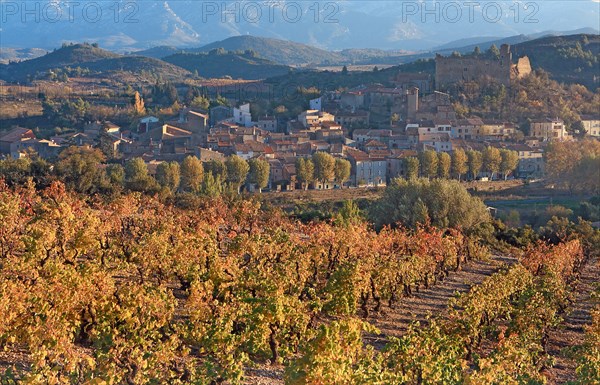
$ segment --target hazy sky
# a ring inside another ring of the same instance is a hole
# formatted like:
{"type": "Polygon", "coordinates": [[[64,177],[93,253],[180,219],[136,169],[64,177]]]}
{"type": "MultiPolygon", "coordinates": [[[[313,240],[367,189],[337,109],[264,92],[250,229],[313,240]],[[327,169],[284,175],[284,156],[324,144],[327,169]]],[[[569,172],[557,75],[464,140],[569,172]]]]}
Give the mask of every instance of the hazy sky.
{"type": "Polygon", "coordinates": [[[80,0],[76,1],[44,0],[36,1],[16,1],[0,0],[1,46],[53,48],[66,41],[93,41],[113,49],[144,48],[159,45],[198,46],[231,36],[247,34],[287,39],[333,49],[370,47],[392,49],[428,49],[454,40],[484,36],[497,37],[537,33],[544,31],[569,31],[587,27],[600,29],[600,0],[542,1],[327,1],[310,0],[306,1],[277,0],[265,1],[152,1],[117,0],[107,1],[80,0]]]}

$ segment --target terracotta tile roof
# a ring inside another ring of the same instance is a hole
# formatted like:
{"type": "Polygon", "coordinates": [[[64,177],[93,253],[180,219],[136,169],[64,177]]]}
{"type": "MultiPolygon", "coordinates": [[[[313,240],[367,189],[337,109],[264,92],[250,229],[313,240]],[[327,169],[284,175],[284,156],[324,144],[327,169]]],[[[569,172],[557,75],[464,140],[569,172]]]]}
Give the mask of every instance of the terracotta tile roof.
{"type": "Polygon", "coordinates": [[[26,137],[31,138],[35,138],[35,135],[34,135],[32,130],[30,129],[18,127],[11,130],[9,131],[4,135],[0,137],[0,141],[7,142],[14,142],[19,141],[23,138],[26,137]]]}
{"type": "Polygon", "coordinates": [[[380,141],[374,139],[370,139],[365,145],[365,147],[386,147],[386,144],[385,144],[380,141]]]}
{"type": "Polygon", "coordinates": [[[163,127],[163,132],[162,139],[164,140],[169,139],[173,139],[181,137],[186,137],[191,136],[191,132],[171,125],[165,124],[163,127]]]}
{"type": "Polygon", "coordinates": [[[458,126],[480,126],[484,124],[481,118],[475,117],[474,118],[462,119],[456,121],[455,125],[458,126]]]}
{"type": "Polygon", "coordinates": [[[346,148],[346,152],[347,156],[355,161],[364,161],[369,160],[369,155],[366,153],[362,151],[355,149],[350,148],[346,148]]]}

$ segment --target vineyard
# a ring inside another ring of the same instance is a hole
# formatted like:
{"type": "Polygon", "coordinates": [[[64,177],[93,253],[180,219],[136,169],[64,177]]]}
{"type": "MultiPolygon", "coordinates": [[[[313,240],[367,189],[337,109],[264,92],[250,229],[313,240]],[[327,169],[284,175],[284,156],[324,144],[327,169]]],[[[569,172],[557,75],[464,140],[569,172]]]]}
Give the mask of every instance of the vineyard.
{"type": "MultiPolygon", "coordinates": [[[[488,276],[453,297],[442,312],[444,317],[432,317],[394,333],[376,328],[381,318],[421,292],[451,282],[454,276],[490,258],[490,247],[477,235],[423,225],[412,229],[388,226],[377,232],[365,220],[353,219],[304,223],[291,219],[278,209],[261,207],[257,201],[220,198],[203,200],[196,209],[181,209],[146,195],[134,193],[108,198],[75,195],[58,182],[39,192],[34,186],[9,187],[0,183],[0,382],[11,384],[246,384],[256,368],[269,368],[288,384],[543,384],[555,361],[548,346],[573,300],[583,270],[598,260],[588,257],[599,249],[589,239],[590,230],[559,234],[557,242],[538,241],[521,248],[506,247],[509,263],[485,268],[488,276]],[[377,336],[379,343],[369,343],[369,337],[377,336]]],[[[578,384],[599,384],[600,367],[600,308],[594,309],[584,338],[575,349],[574,380],[578,384]]]]}

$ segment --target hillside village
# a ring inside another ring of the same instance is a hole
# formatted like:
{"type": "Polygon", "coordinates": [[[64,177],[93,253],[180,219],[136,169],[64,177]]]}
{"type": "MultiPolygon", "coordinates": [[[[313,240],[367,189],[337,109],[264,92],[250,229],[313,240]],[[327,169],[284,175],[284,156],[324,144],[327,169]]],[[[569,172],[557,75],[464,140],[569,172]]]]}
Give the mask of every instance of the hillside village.
{"type": "MultiPolygon", "coordinates": [[[[63,149],[71,146],[102,147],[116,163],[135,158],[143,159],[152,175],[161,162],[182,161],[189,156],[195,156],[203,162],[222,161],[233,154],[247,161],[254,159],[266,160],[269,165],[269,179],[265,187],[273,191],[287,191],[302,188],[321,189],[384,186],[395,178],[412,176],[415,172],[423,176],[456,176],[474,179],[513,178],[537,179],[544,176],[544,150],[549,142],[577,140],[560,119],[551,116],[531,122],[529,136],[525,136],[514,122],[486,119],[475,116],[459,119],[449,94],[440,91],[459,82],[497,82],[509,88],[512,81],[527,75],[532,71],[526,56],[513,65],[510,46],[503,45],[494,60],[477,57],[437,57],[435,83],[430,75],[403,73],[392,79],[395,88],[374,84],[363,85],[342,91],[329,91],[310,101],[310,107],[291,119],[283,119],[273,116],[252,116],[250,102],[233,106],[220,105],[204,110],[182,107],[177,115],[164,119],[153,116],[140,116],[128,127],[121,127],[108,121],[88,122],[82,132],[55,135],[48,139],[37,139],[31,129],[17,127],[0,136],[0,152],[3,157],[21,158],[33,152],[46,159],[55,158],[63,149]],[[351,168],[350,175],[336,178],[332,172],[325,178],[307,177],[298,167],[300,161],[321,152],[349,161],[351,168]],[[502,150],[503,166],[489,164],[488,157],[481,155],[490,149],[502,150]],[[460,150],[465,151],[466,173],[454,155],[460,150]],[[509,154],[514,154],[519,161],[508,161],[509,154]]],[[[600,138],[600,116],[582,116],[581,123],[587,137],[600,138]]],[[[246,189],[255,190],[249,182],[246,189]]]]}
{"type": "Polygon", "coordinates": [[[101,4],[43,0],[19,3],[0,0],[3,33],[0,61],[0,384],[253,385],[600,385],[600,31],[596,30],[600,0],[514,4],[485,3],[354,1],[302,2],[117,1],[101,4]],[[50,10],[69,10],[69,21],[44,26],[33,12],[50,10]],[[99,7],[109,20],[81,24],[76,14],[99,7]],[[262,23],[238,20],[235,10],[257,14],[268,4],[262,23]],[[41,41],[53,51],[43,54],[30,47],[41,41]],[[485,23],[473,22],[473,12],[481,12],[485,23]],[[294,43],[281,37],[308,35],[294,43]],[[222,34],[230,38],[200,46],[222,34]],[[287,18],[273,22],[275,9],[287,18]],[[290,20],[295,10],[306,22],[290,20]],[[463,21],[449,18],[461,12],[463,21]]]}

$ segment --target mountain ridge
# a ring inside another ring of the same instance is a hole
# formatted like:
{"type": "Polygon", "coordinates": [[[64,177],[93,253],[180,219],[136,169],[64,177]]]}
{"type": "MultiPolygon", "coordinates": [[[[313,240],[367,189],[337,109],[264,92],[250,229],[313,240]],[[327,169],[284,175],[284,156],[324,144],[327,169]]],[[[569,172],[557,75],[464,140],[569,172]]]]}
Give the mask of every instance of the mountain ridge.
{"type": "MultiPolygon", "coordinates": [[[[78,44],[65,46],[39,58],[0,66],[0,79],[15,82],[25,81],[50,75],[51,71],[80,67],[97,74],[108,76],[109,72],[124,71],[134,73],[146,72],[164,78],[182,79],[196,72],[202,77],[215,78],[226,76],[253,80],[279,76],[288,73],[292,67],[264,58],[261,53],[251,49],[232,51],[227,51],[221,47],[211,49],[208,53],[179,51],[164,58],[163,60],[141,56],[121,55],[103,49],[93,44],[78,44]]],[[[592,89],[597,86],[599,77],[597,71],[600,54],[600,35],[577,34],[566,36],[548,36],[532,40],[520,36],[514,37],[526,40],[512,45],[513,58],[528,56],[534,69],[544,69],[559,81],[584,84],[592,89]]],[[[414,71],[419,71],[420,65],[418,59],[431,59],[436,55],[432,52],[421,53],[414,55],[405,55],[401,52],[394,52],[399,56],[378,57],[381,53],[393,55],[393,51],[382,51],[374,49],[352,51],[354,56],[371,54],[371,58],[363,58],[363,62],[372,61],[376,64],[386,61],[395,66],[410,63],[414,71]]],[[[464,47],[462,54],[472,53],[471,47],[464,47]]],[[[337,54],[349,56],[349,52],[340,52],[337,54]]],[[[439,52],[448,55],[452,50],[439,52]]],[[[300,51],[306,56],[311,52],[300,51]]],[[[426,66],[431,71],[431,62],[426,66]]],[[[299,45],[303,49],[308,46],[299,45]]]]}

